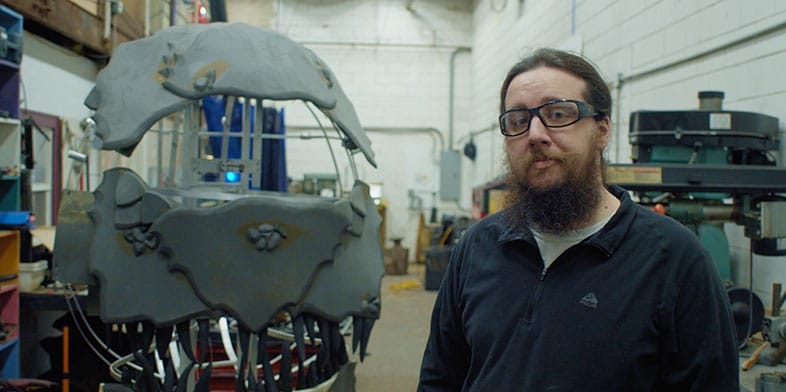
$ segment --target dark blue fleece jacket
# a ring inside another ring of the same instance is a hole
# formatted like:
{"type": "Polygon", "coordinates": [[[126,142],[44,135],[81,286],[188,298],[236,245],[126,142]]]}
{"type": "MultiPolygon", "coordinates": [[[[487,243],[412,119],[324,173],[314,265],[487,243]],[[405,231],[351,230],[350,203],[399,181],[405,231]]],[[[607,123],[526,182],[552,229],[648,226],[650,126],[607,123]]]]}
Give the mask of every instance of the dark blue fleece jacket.
{"type": "Polygon", "coordinates": [[[422,362],[419,391],[739,391],[737,343],[728,298],[716,268],[696,236],[679,222],[636,205],[622,188],[613,187],[609,189],[622,201],[618,211],[600,231],[565,251],[546,271],[537,246],[529,231],[517,231],[506,225],[503,211],[473,224],[455,247],[433,311],[430,335],[422,362]]]}

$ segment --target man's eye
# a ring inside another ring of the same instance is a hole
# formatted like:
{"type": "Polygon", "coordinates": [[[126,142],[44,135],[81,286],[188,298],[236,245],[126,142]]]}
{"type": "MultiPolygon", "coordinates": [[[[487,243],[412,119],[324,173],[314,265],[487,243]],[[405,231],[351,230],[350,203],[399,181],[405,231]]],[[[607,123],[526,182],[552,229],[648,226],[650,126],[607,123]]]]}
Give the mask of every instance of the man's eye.
{"type": "Polygon", "coordinates": [[[513,125],[516,126],[525,126],[528,122],[528,117],[526,116],[518,116],[513,119],[513,125]]]}
{"type": "Polygon", "coordinates": [[[564,119],[564,118],[568,117],[568,113],[560,109],[556,109],[551,111],[548,113],[548,118],[556,120],[564,119]]]}

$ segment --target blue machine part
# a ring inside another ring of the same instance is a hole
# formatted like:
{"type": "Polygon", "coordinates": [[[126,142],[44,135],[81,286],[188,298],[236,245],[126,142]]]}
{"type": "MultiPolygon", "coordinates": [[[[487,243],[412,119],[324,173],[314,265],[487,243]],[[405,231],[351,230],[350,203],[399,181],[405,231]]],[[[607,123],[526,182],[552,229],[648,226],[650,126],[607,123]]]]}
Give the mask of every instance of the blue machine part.
{"type": "MultiPolygon", "coordinates": [[[[222,118],[226,115],[227,99],[222,95],[210,95],[202,98],[202,106],[205,116],[205,121],[208,131],[216,133],[216,136],[208,136],[208,142],[213,158],[241,159],[242,140],[238,137],[229,137],[227,143],[227,157],[222,156],[222,138],[223,127],[222,118]]],[[[260,186],[261,190],[288,192],[285,139],[263,139],[262,144],[262,158],[260,186]]],[[[269,107],[262,107],[261,128],[263,134],[285,135],[284,109],[277,110],[269,107]]],[[[245,103],[236,101],[232,106],[232,111],[229,130],[231,132],[238,133],[242,131],[243,112],[245,103]]],[[[241,173],[229,171],[224,173],[224,182],[229,183],[238,183],[241,178],[241,173]]],[[[202,180],[212,182],[220,178],[214,173],[205,173],[202,180]]],[[[256,117],[250,116],[250,130],[256,129],[254,122],[256,117]]],[[[254,158],[253,148],[249,149],[249,157],[254,158]]],[[[251,110],[256,109],[252,103],[251,110]]]]}
{"type": "Polygon", "coordinates": [[[724,231],[719,225],[708,223],[700,223],[696,226],[695,231],[701,242],[706,247],[719,271],[721,278],[724,282],[731,282],[731,265],[730,258],[729,243],[724,231]]]}
{"type": "MultiPolygon", "coordinates": [[[[665,145],[651,147],[650,163],[675,163],[705,165],[725,165],[729,164],[729,153],[725,148],[719,147],[692,148],[687,146],[665,145]]],[[[730,197],[729,193],[711,192],[693,192],[689,194],[694,198],[706,200],[720,200],[730,197]]]]}

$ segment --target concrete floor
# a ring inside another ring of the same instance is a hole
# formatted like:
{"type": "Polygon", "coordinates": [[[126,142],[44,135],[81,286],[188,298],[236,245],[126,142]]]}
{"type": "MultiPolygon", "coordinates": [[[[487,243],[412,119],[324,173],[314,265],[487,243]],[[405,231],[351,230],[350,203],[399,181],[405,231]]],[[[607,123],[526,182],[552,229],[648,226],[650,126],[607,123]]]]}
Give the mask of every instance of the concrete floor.
{"type": "Polygon", "coordinates": [[[376,322],[370,338],[368,349],[369,355],[356,368],[356,391],[361,392],[371,391],[375,392],[412,391],[416,390],[421,359],[428,335],[431,312],[436,297],[437,291],[427,291],[423,288],[424,274],[424,265],[410,264],[407,275],[387,275],[383,278],[381,291],[382,299],[381,318],[376,322]]]}

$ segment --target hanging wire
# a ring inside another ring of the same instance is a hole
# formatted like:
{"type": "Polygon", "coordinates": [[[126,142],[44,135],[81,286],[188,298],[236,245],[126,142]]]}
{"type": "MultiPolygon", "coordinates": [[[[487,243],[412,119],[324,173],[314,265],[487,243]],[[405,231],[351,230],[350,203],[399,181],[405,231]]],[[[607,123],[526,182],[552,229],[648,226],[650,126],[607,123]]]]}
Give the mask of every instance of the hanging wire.
{"type": "MultiPolygon", "coordinates": [[[[356,163],[353,155],[349,148],[345,149],[352,173],[353,179],[353,183],[359,179],[356,163]]],[[[352,186],[351,184],[350,187],[352,186]]]]}
{"type": "Polygon", "coordinates": [[[87,320],[82,312],[74,291],[70,285],[66,285],[66,303],[69,311],[81,336],[98,358],[107,365],[112,364],[92,343],[80,325],[79,318],[77,318],[77,312],[80,316],[85,325],[85,328],[89,330],[96,341],[100,344],[102,348],[106,350],[117,358],[119,358],[116,353],[112,352],[97,336],[90,326],[87,320]],[[74,306],[77,310],[75,311],[72,307],[71,301],[74,301],[74,306]]]}
{"type": "MultiPolygon", "coordinates": [[[[121,356],[114,351],[104,343],[91,327],[79,304],[76,292],[69,283],[67,284],[65,297],[67,306],[70,313],[80,334],[85,342],[90,348],[110,369],[110,371],[121,365],[127,365],[137,371],[142,371],[142,367],[132,362],[133,354],[125,356],[121,356]],[[80,325],[80,318],[94,341],[104,350],[114,357],[116,361],[110,361],[96,348],[80,325]],[[71,302],[73,300],[73,307],[71,302]]],[[[121,375],[119,372],[111,372],[118,380],[121,375]]],[[[155,374],[156,378],[163,379],[160,374],[155,374]]]]}
{"type": "Polygon", "coordinates": [[[328,146],[329,151],[332,159],[337,178],[336,181],[338,189],[335,197],[340,197],[343,193],[343,189],[341,181],[340,173],[338,167],[337,160],[325,128],[319,118],[311,107],[308,102],[304,101],[306,107],[312,115],[315,120],[316,120],[319,127],[328,146]]]}

